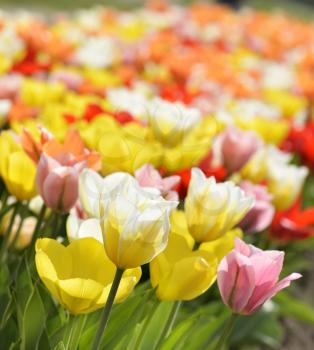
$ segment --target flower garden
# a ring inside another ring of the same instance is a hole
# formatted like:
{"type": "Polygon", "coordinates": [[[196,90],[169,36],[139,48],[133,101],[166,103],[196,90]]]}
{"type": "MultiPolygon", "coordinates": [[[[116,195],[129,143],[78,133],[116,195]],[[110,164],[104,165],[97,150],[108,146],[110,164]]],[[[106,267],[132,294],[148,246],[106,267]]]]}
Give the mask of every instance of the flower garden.
{"type": "Polygon", "coordinates": [[[285,321],[290,318],[303,327],[314,327],[314,299],[302,297],[311,278],[314,244],[314,25],[290,16],[247,9],[236,11],[218,5],[198,4],[182,7],[161,1],[152,1],[140,8],[126,12],[100,7],[60,14],[48,19],[31,13],[2,13],[0,19],[0,349],[47,350],[103,349],[162,350],[285,349],[286,339],[297,337],[296,330],[287,331],[285,321]]]}

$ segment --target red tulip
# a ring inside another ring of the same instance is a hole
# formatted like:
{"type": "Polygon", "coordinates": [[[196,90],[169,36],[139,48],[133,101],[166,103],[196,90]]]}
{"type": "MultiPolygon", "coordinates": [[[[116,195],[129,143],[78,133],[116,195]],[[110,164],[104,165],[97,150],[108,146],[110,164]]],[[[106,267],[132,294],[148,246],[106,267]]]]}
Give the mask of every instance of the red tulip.
{"type": "Polygon", "coordinates": [[[314,235],[314,207],[311,207],[304,210],[301,209],[301,199],[298,199],[292,207],[287,210],[283,211],[277,211],[275,215],[272,223],[270,232],[272,237],[278,240],[285,241],[306,239],[314,235]]]}

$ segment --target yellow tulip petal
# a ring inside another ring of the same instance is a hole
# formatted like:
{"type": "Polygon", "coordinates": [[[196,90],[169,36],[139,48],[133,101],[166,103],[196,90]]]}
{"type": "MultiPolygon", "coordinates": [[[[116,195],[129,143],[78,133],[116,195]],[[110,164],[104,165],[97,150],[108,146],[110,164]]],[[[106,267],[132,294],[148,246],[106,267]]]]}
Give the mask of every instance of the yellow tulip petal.
{"type": "Polygon", "coordinates": [[[201,257],[190,257],[185,259],[184,259],[175,264],[171,272],[160,281],[156,292],[159,299],[164,300],[190,300],[195,298],[205,292],[214,282],[216,278],[216,270],[208,264],[206,260],[201,257]]]}
{"type": "Polygon", "coordinates": [[[62,244],[55,240],[46,238],[36,240],[36,255],[42,251],[47,255],[51,262],[56,272],[59,279],[65,279],[70,278],[72,269],[72,259],[70,254],[66,247],[65,248],[62,244]]]}
{"type": "Polygon", "coordinates": [[[201,244],[199,249],[202,250],[209,252],[215,255],[219,261],[226,255],[234,248],[234,241],[235,237],[239,237],[242,238],[243,234],[242,230],[238,228],[232,230],[228,232],[223,236],[221,237],[216,240],[204,243],[201,244]]]}
{"type": "Polygon", "coordinates": [[[61,300],[58,288],[56,285],[56,283],[58,279],[57,273],[51,261],[47,255],[44,251],[40,251],[36,253],[35,262],[38,274],[44,283],[47,288],[56,299],[60,302],[61,302],[61,300]]]}
{"type": "Polygon", "coordinates": [[[66,248],[71,256],[73,262],[71,274],[72,278],[92,279],[104,285],[112,282],[116,269],[114,265],[108,258],[106,255],[104,247],[100,242],[93,238],[84,238],[72,241],[68,247],[66,248]]]}
{"type": "Polygon", "coordinates": [[[71,278],[73,279],[61,280],[58,281],[58,285],[60,289],[60,295],[63,303],[73,314],[77,314],[86,311],[90,311],[90,308],[95,302],[99,297],[103,291],[104,286],[96,281],[89,279],[75,278],[71,278]]]}

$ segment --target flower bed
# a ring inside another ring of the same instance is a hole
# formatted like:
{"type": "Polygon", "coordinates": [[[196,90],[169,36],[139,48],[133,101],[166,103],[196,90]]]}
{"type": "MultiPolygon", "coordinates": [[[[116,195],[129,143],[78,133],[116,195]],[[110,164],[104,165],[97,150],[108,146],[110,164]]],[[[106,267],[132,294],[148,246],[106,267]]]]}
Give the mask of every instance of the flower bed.
{"type": "Polygon", "coordinates": [[[49,21],[34,15],[8,15],[0,17],[0,233],[0,340],[4,349],[224,349],[258,345],[279,349],[284,336],[281,319],[286,316],[314,325],[314,310],[291,289],[278,293],[291,284],[302,286],[307,277],[307,252],[313,249],[314,219],[313,196],[314,142],[313,106],[314,92],[314,26],[288,16],[246,10],[237,13],[225,7],[210,5],[173,6],[154,0],[145,7],[129,12],[100,8],[59,15],[49,21]]]}

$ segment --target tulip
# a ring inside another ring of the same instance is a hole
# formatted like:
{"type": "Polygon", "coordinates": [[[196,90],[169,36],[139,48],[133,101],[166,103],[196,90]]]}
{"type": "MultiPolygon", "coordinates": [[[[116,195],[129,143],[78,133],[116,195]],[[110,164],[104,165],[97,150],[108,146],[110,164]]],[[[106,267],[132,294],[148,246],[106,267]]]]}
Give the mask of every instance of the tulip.
{"type": "Polygon", "coordinates": [[[253,196],[255,199],[255,203],[253,207],[245,216],[239,224],[239,225],[246,233],[259,232],[264,230],[271,224],[275,211],[273,206],[271,203],[272,197],[267,191],[267,187],[259,185],[254,185],[248,181],[244,181],[239,185],[244,191],[247,195],[253,196]]]}
{"type": "MultiPolygon", "coordinates": [[[[73,314],[79,314],[91,312],[104,306],[106,303],[113,280],[116,269],[114,265],[107,257],[102,244],[92,238],[85,238],[73,241],[66,247],[57,241],[52,239],[45,238],[37,240],[35,261],[38,274],[45,285],[56,300],[73,314]]],[[[137,268],[124,271],[120,285],[115,299],[115,303],[121,303],[131,293],[141,277],[141,268],[137,268]]]]}
{"type": "Polygon", "coordinates": [[[279,240],[282,242],[287,242],[295,240],[302,240],[314,236],[314,207],[308,207],[302,210],[301,197],[289,209],[282,211],[276,211],[271,227],[270,232],[272,238],[279,240]]]}
{"type": "Polygon", "coordinates": [[[178,101],[173,103],[155,97],[148,106],[148,111],[149,123],[153,131],[155,138],[161,142],[161,143],[172,147],[182,142],[192,129],[199,123],[201,118],[198,110],[194,108],[188,108],[178,101]]]}
{"type": "Polygon", "coordinates": [[[8,191],[18,199],[21,200],[28,200],[32,198],[36,195],[36,188],[35,183],[36,169],[34,165],[15,140],[10,132],[3,132],[0,137],[0,174],[3,179],[8,191]]]}
{"type": "Polygon", "coordinates": [[[178,193],[173,190],[180,182],[180,176],[171,176],[164,178],[162,178],[159,172],[150,164],[146,164],[142,166],[142,167],[135,171],[135,177],[140,185],[140,186],[145,187],[152,187],[158,189],[163,197],[168,200],[177,201],[178,199],[178,193]]]}
{"type": "MultiPolygon", "coordinates": [[[[234,248],[234,238],[237,237],[243,238],[243,234],[242,230],[238,228],[229,231],[221,237],[215,240],[208,242],[203,243],[199,246],[200,250],[208,252],[215,256],[218,262],[230,251],[234,248]]],[[[183,236],[187,243],[190,248],[195,248],[195,241],[189,232],[186,217],[184,211],[180,210],[173,210],[170,217],[171,234],[169,235],[175,234],[183,236]]]]}
{"type": "Polygon", "coordinates": [[[60,144],[46,129],[41,127],[40,129],[40,140],[38,143],[29,131],[24,128],[21,139],[22,145],[25,151],[34,162],[38,164],[41,154],[43,153],[55,159],[64,165],[73,165],[86,160],[87,166],[95,170],[99,170],[100,166],[100,155],[96,152],[86,149],[83,141],[77,131],[73,130],[69,130],[66,135],[63,144],[60,144]]]}
{"type": "Polygon", "coordinates": [[[38,191],[42,197],[47,207],[59,212],[67,213],[75,204],[78,198],[78,186],[79,174],[85,164],[83,163],[78,163],[73,166],[64,166],[54,159],[42,153],[38,166],[36,180],[38,191]]]}
{"type": "Polygon", "coordinates": [[[303,166],[299,167],[292,165],[284,165],[273,163],[269,169],[268,178],[268,188],[269,192],[273,195],[273,203],[276,209],[281,210],[285,210],[289,208],[296,200],[300,194],[302,190],[306,176],[308,175],[308,169],[303,166]]]}
{"type": "Polygon", "coordinates": [[[255,153],[247,163],[241,170],[241,177],[255,183],[258,183],[266,180],[269,174],[274,166],[285,166],[290,162],[291,158],[291,153],[283,152],[272,145],[265,145],[255,153]]]}
{"type": "Polygon", "coordinates": [[[214,240],[220,237],[237,225],[254,204],[254,198],[246,196],[243,190],[230,181],[217,184],[214,177],[206,178],[202,171],[197,168],[193,168],[187,196],[185,202],[185,212],[189,231],[197,242],[204,242],[214,240]]]}
{"type": "Polygon", "coordinates": [[[167,248],[159,255],[150,262],[150,273],[152,286],[156,289],[156,295],[161,300],[175,301],[184,300],[192,300],[205,292],[216,281],[217,260],[215,255],[201,249],[193,251],[193,246],[190,245],[188,239],[182,235],[174,233],[170,233],[167,248]]]}
{"type": "Polygon", "coordinates": [[[314,122],[310,119],[305,125],[301,126],[298,125],[290,128],[290,131],[288,136],[284,143],[285,149],[292,151],[300,155],[302,163],[306,165],[314,171],[314,149],[313,145],[314,135],[314,122]]]}
{"type": "Polygon", "coordinates": [[[302,276],[297,273],[293,273],[279,281],[279,275],[282,269],[284,257],[284,252],[276,251],[263,251],[236,238],[235,241],[235,247],[220,263],[218,269],[218,286],[224,303],[231,308],[234,313],[246,315],[250,315],[259,309],[266,301],[270,299],[281,290],[289,286],[291,281],[298,279],[302,276]]]}
{"type": "Polygon", "coordinates": [[[228,171],[231,173],[235,172],[241,169],[248,161],[257,150],[261,147],[262,143],[255,133],[250,131],[245,131],[231,127],[228,127],[219,137],[220,146],[220,150],[223,160],[223,162],[228,171]]]}
{"type": "Polygon", "coordinates": [[[96,172],[90,169],[84,169],[80,175],[79,180],[79,193],[80,201],[82,205],[84,210],[90,217],[95,218],[100,218],[100,202],[105,201],[109,199],[109,193],[114,190],[124,181],[135,182],[135,179],[130,175],[126,173],[118,172],[114,173],[103,178],[96,172]]]}
{"type": "Polygon", "coordinates": [[[106,175],[114,172],[123,171],[131,173],[146,163],[150,163],[158,166],[161,155],[161,147],[159,143],[153,140],[148,139],[147,130],[148,129],[134,123],[128,123],[123,128],[116,130],[109,130],[102,134],[98,143],[97,148],[102,157],[102,167],[101,171],[103,175],[106,175]]]}
{"type": "Polygon", "coordinates": [[[111,260],[119,269],[123,269],[137,267],[149,262],[156,256],[166,248],[170,226],[169,219],[170,211],[176,207],[178,203],[164,200],[158,193],[150,192],[144,190],[134,181],[129,181],[126,179],[109,194],[108,200],[102,202],[101,211],[101,224],[105,248],[108,256],[111,260]]]}

